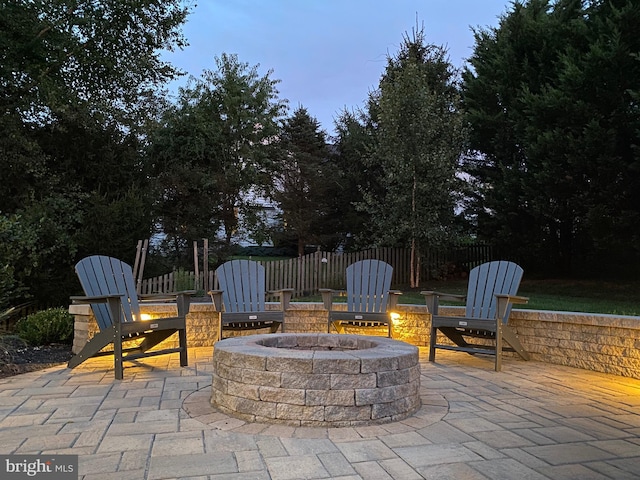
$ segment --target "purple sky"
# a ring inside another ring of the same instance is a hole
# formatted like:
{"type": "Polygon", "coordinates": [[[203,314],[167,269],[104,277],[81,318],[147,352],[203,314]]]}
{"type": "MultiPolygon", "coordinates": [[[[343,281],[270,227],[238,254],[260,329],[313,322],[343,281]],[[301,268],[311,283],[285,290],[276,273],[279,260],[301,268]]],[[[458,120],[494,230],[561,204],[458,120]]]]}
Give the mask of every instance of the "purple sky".
{"type": "MultiPolygon", "coordinates": [[[[289,100],[290,114],[299,105],[304,106],[329,134],[333,134],[333,120],[344,108],[351,109],[363,106],[369,91],[377,86],[386,65],[386,56],[396,54],[405,33],[410,33],[416,25],[424,25],[427,42],[447,48],[451,63],[460,68],[472,52],[474,41],[471,27],[494,27],[498,25],[498,17],[512,7],[510,0],[198,0],[197,5],[184,26],[184,33],[190,45],[186,49],[168,54],[164,58],[191,75],[200,77],[204,69],[216,70],[214,58],[224,53],[238,55],[239,60],[253,66],[259,64],[260,76],[273,69],[271,78],[280,80],[278,87],[280,98],[289,100]]],[[[169,86],[173,92],[187,81],[183,78],[169,86]]]]}

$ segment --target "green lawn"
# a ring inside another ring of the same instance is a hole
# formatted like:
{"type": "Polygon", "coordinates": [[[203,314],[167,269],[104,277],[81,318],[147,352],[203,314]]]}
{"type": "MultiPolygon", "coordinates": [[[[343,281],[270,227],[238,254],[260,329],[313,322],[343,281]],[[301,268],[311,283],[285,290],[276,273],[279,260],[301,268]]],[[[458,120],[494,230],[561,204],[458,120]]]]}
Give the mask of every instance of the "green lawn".
{"type": "MultiPolygon", "coordinates": [[[[525,308],[541,310],[551,310],[640,316],[640,282],[607,282],[563,280],[523,280],[518,294],[529,298],[529,303],[525,305],[518,305],[514,308],[525,308]]],[[[418,293],[422,290],[432,290],[449,293],[464,294],[467,286],[467,281],[434,281],[426,282],[424,287],[416,291],[404,289],[399,304],[424,304],[424,297],[418,293]]],[[[294,299],[297,301],[321,301],[319,296],[294,299]]],[[[450,302],[443,302],[442,304],[455,305],[450,302]]],[[[340,301],[340,297],[335,300],[340,301]]]]}

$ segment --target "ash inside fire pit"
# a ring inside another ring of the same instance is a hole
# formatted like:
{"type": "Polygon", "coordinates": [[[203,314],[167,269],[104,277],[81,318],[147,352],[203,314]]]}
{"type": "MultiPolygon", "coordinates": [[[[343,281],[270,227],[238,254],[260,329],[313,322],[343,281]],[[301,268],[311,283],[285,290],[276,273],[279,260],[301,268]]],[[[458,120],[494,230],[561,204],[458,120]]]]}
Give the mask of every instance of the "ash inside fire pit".
{"type": "Polygon", "coordinates": [[[353,335],[323,334],[270,334],[228,338],[215,344],[213,357],[214,367],[211,402],[214,407],[244,420],[294,425],[319,426],[341,426],[375,424],[399,420],[412,414],[420,407],[419,392],[420,373],[417,347],[388,338],[353,335]]]}

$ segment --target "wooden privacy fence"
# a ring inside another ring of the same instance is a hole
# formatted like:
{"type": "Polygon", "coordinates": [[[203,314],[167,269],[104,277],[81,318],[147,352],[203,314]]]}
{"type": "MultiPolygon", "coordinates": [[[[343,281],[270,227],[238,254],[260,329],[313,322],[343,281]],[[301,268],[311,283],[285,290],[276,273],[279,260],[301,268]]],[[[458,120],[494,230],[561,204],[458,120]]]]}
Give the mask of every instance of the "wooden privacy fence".
{"type": "MultiPolygon", "coordinates": [[[[276,290],[282,288],[293,288],[295,297],[305,296],[317,293],[319,288],[345,289],[345,268],[352,263],[365,259],[376,259],[384,261],[393,266],[392,284],[396,287],[409,285],[410,271],[410,253],[408,249],[396,248],[379,248],[350,253],[339,253],[318,251],[301,257],[288,259],[259,261],[265,268],[266,284],[267,290],[276,290]]],[[[466,271],[481,263],[495,259],[493,248],[483,245],[476,245],[441,251],[432,251],[422,258],[422,278],[426,280],[446,276],[453,270],[466,271]]],[[[207,271],[208,279],[203,272],[188,272],[178,270],[162,276],[142,280],[140,293],[144,294],[160,292],[164,293],[190,289],[203,290],[205,285],[217,288],[217,283],[213,270],[207,271]]]]}
{"type": "Polygon", "coordinates": [[[325,288],[344,289],[346,285],[345,271],[347,266],[357,261],[365,259],[378,259],[391,264],[394,268],[392,284],[402,284],[408,276],[409,266],[408,261],[409,257],[404,249],[382,248],[350,253],[336,253],[320,251],[297,258],[278,261],[271,261],[261,262],[265,268],[267,289],[294,288],[294,296],[301,296],[317,293],[319,288],[325,288]]]}

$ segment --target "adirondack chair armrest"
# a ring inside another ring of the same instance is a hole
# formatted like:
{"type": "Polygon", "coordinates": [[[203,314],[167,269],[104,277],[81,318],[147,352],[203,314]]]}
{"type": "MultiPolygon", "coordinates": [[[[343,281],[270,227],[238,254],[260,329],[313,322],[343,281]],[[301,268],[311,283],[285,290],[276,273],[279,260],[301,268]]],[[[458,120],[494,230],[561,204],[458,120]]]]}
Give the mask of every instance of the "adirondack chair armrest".
{"type": "Polygon", "coordinates": [[[109,294],[111,295],[88,296],[71,296],[70,299],[73,304],[85,304],[106,303],[111,313],[111,318],[118,322],[121,322],[121,317],[120,313],[122,304],[122,296],[118,294],[109,294]]]}
{"type": "Polygon", "coordinates": [[[516,295],[499,294],[495,294],[496,298],[501,299],[499,298],[503,298],[505,299],[509,302],[515,304],[524,304],[528,303],[529,299],[529,297],[518,296],[516,295]]]}
{"type": "Polygon", "coordinates": [[[173,292],[167,293],[143,294],[138,295],[138,298],[142,301],[170,301],[175,300],[177,296],[181,295],[190,296],[194,295],[197,292],[194,290],[186,290],[184,291],[173,292]]]}
{"type": "Polygon", "coordinates": [[[425,296],[425,301],[429,311],[433,315],[438,315],[439,303],[440,300],[449,301],[463,302],[467,299],[465,295],[451,294],[433,291],[421,291],[420,293],[425,296]]]}
{"type": "Polygon", "coordinates": [[[191,301],[191,297],[196,291],[181,291],[179,292],[175,292],[176,302],[179,317],[186,317],[190,310],[191,301]]]}
{"type": "Polygon", "coordinates": [[[389,294],[388,309],[393,310],[391,309],[395,309],[398,303],[400,295],[402,295],[402,292],[398,290],[391,290],[388,292],[389,294]]]}
{"type": "Polygon", "coordinates": [[[293,293],[295,289],[279,289],[266,292],[271,295],[275,295],[280,298],[280,302],[281,310],[284,311],[288,310],[293,293]]]}
{"type": "Polygon", "coordinates": [[[344,290],[337,290],[320,288],[319,290],[322,296],[323,304],[325,309],[330,311],[332,310],[333,298],[335,296],[346,296],[347,292],[344,290]]]}
{"type": "Polygon", "coordinates": [[[324,308],[330,311],[332,308],[333,301],[333,297],[336,292],[332,289],[330,289],[320,288],[319,291],[321,294],[324,308]]]}
{"type": "Polygon", "coordinates": [[[212,302],[216,311],[221,312],[222,312],[223,308],[222,301],[222,297],[223,291],[221,290],[212,290],[207,293],[212,297],[212,302]]]}
{"type": "Polygon", "coordinates": [[[71,296],[70,299],[74,304],[80,304],[101,303],[107,303],[109,299],[120,299],[122,296],[115,294],[111,295],[91,296],[71,296]]]}
{"type": "Polygon", "coordinates": [[[510,304],[524,304],[528,303],[529,298],[521,296],[504,294],[494,294],[497,300],[496,313],[496,319],[504,319],[505,315],[510,304]]]}
{"type": "Polygon", "coordinates": [[[179,317],[184,317],[189,313],[191,296],[195,294],[196,290],[187,290],[183,291],[173,292],[167,293],[145,294],[138,295],[140,302],[160,302],[164,301],[166,302],[175,301],[176,303],[179,317]]]}
{"type": "Polygon", "coordinates": [[[420,291],[421,294],[427,296],[429,295],[433,296],[437,296],[440,300],[449,301],[464,302],[466,299],[466,295],[454,294],[440,292],[434,291],[420,291]]]}

